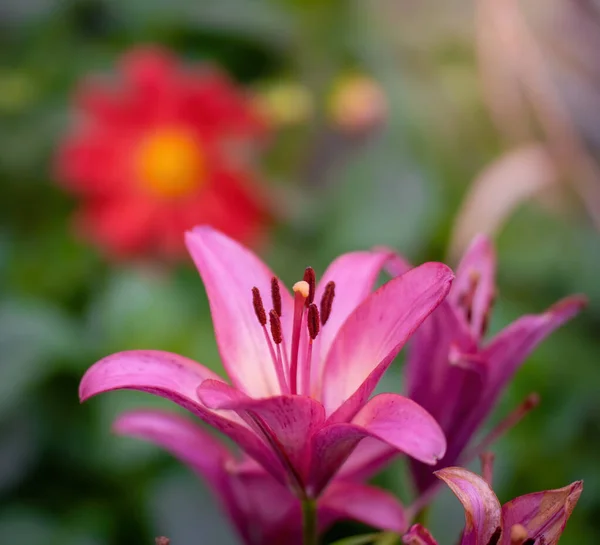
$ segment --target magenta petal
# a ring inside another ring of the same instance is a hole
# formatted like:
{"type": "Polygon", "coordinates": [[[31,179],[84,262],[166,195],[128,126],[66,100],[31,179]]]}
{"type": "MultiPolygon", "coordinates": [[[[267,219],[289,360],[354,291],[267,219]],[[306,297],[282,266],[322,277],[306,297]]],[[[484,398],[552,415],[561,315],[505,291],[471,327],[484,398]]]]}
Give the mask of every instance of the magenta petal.
{"type": "Polygon", "coordinates": [[[373,476],[394,458],[398,456],[398,452],[396,448],[376,438],[366,437],[356,447],[338,472],[338,476],[345,480],[365,481],[373,476]]]}
{"type": "Polygon", "coordinates": [[[332,345],[325,364],[323,383],[323,401],[328,415],[340,408],[339,414],[335,415],[332,421],[341,422],[350,420],[371,394],[388,366],[415,330],[440,303],[448,293],[453,277],[452,271],[445,265],[438,263],[426,263],[388,282],[367,298],[348,318],[341,328],[332,345]]]}
{"type": "Polygon", "coordinates": [[[287,489],[264,472],[245,472],[237,473],[233,468],[230,478],[230,487],[231,495],[238,509],[238,513],[235,519],[239,531],[243,536],[245,545],[299,545],[301,532],[301,513],[299,500],[287,489]]]}
{"type": "Polygon", "coordinates": [[[476,338],[480,336],[487,320],[486,316],[495,296],[495,282],[496,260],[495,252],[492,242],[485,235],[480,235],[474,238],[464,255],[456,271],[456,280],[448,298],[455,306],[463,294],[471,292],[475,286],[472,297],[470,324],[472,332],[476,338]]]}
{"type": "Polygon", "coordinates": [[[433,537],[429,531],[420,524],[414,524],[409,530],[402,538],[405,545],[438,545],[438,543],[433,537]]]}
{"type": "Polygon", "coordinates": [[[501,530],[501,506],[495,494],[488,484],[478,475],[460,467],[448,467],[434,473],[447,484],[462,504],[465,510],[465,518],[466,522],[461,545],[487,545],[492,537],[499,534],[501,530]]]}
{"type": "Polygon", "coordinates": [[[340,256],[331,263],[325,272],[317,287],[315,297],[316,303],[320,302],[328,282],[334,281],[336,294],[330,315],[326,325],[316,339],[313,350],[314,363],[312,375],[315,382],[320,381],[326,356],[337,333],[346,319],[355,309],[370,293],[385,262],[390,256],[390,250],[382,249],[382,250],[348,253],[340,256]]]}
{"type": "Polygon", "coordinates": [[[334,481],[325,491],[319,500],[319,515],[323,510],[325,518],[330,516],[334,519],[350,519],[359,521],[379,529],[401,533],[406,530],[407,523],[404,509],[396,497],[389,493],[374,487],[357,483],[334,481]]]}
{"type": "Polygon", "coordinates": [[[446,448],[446,439],[439,425],[428,412],[412,400],[396,394],[384,393],[374,397],[360,410],[351,423],[365,429],[370,436],[375,437],[391,445],[408,455],[424,463],[434,464],[444,456],[446,448]]]}
{"type": "Polygon", "coordinates": [[[200,403],[196,394],[196,388],[206,379],[218,379],[217,375],[200,364],[182,356],[166,352],[148,350],[123,352],[104,358],[88,369],[81,381],[79,391],[81,401],[103,392],[121,389],[137,390],[146,392],[166,398],[180,405],[228,436],[251,455],[262,463],[277,477],[282,479],[281,466],[271,452],[239,416],[233,412],[228,411],[217,414],[200,403]]]}
{"type": "Polygon", "coordinates": [[[413,268],[412,264],[399,254],[394,254],[390,256],[390,257],[386,263],[385,268],[389,275],[393,277],[399,276],[407,272],[413,268]]]}
{"type": "Polygon", "coordinates": [[[542,340],[567,321],[576,315],[587,304],[587,299],[582,296],[571,296],[561,300],[540,315],[527,315],[520,318],[500,332],[482,352],[482,357],[488,360],[489,370],[489,380],[494,390],[493,396],[500,391],[511,378],[516,370],[542,340]]]}
{"type": "Polygon", "coordinates": [[[561,537],[567,522],[583,490],[583,485],[581,481],[577,481],[564,488],[523,495],[507,503],[502,507],[502,514],[504,534],[500,545],[510,545],[510,529],[516,524],[523,525],[528,532],[528,537],[536,541],[543,537],[545,545],[556,545],[561,537]]]}
{"type": "Polygon", "coordinates": [[[444,435],[435,420],[421,407],[412,401],[396,394],[380,394],[369,401],[356,416],[352,423],[345,423],[329,425],[317,432],[313,439],[312,462],[309,487],[312,494],[318,494],[340,469],[363,438],[368,437],[377,439],[423,462],[432,464],[444,455],[446,445],[444,435]]]}
{"type": "Polygon", "coordinates": [[[198,396],[210,408],[235,410],[243,417],[250,417],[249,421],[271,446],[274,451],[297,479],[303,482],[310,462],[310,438],[322,425],[325,419],[324,410],[321,404],[309,397],[288,395],[259,399],[250,398],[231,387],[219,381],[207,380],[198,389],[198,396]]]}
{"type": "Polygon", "coordinates": [[[125,413],[119,416],[113,425],[113,429],[117,434],[140,438],[160,446],[204,477],[221,497],[226,496],[223,486],[223,476],[225,472],[225,465],[232,462],[233,458],[225,447],[211,435],[195,424],[180,415],[157,410],[138,410],[125,413]]]}
{"type": "MultiPolygon", "coordinates": [[[[252,304],[251,288],[256,287],[260,290],[266,309],[270,307],[272,273],[262,261],[246,248],[210,227],[198,227],[186,234],[186,244],[203,280],[209,300],[217,342],[223,363],[234,385],[251,395],[257,397],[279,393],[278,381],[270,353],[252,304]]],[[[283,313],[284,331],[291,331],[291,325],[293,302],[285,287],[280,283],[283,313]]]]}
{"type": "Polygon", "coordinates": [[[365,430],[352,424],[343,423],[330,425],[318,431],[313,437],[312,445],[310,474],[307,484],[307,492],[313,497],[317,497],[333,477],[341,468],[358,444],[368,435],[365,430]]]}

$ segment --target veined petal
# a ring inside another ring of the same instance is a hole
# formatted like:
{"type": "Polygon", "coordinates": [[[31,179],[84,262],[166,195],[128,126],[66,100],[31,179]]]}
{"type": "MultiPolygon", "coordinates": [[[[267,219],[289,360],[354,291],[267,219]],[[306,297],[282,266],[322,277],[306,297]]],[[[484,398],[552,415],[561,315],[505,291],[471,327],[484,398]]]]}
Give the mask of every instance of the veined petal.
{"type": "Polygon", "coordinates": [[[384,264],[391,254],[390,250],[382,249],[378,250],[348,253],[340,256],[330,264],[316,288],[315,300],[318,304],[321,300],[327,284],[331,281],[335,282],[335,299],[327,322],[314,342],[313,353],[313,383],[321,380],[324,362],[333,341],[343,323],[355,309],[371,292],[384,264]]]}
{"type": "Polygon", "coordinates": [[[312,436],[322,425],[325,419],[324,410],[321,404],[309,397],[288,395],[259,399],[251,398],[222,382],[207,379],[198,389],[198,396],[209,408],[236,410],[241,417],[246,419],[273,449],[301,486],[303,485],[310,461],[310,441],[312,436]]]}
{"type": "Polygon", "coordinates": [[[312,463],[310,477],[310,489],[312,493],[318,494],[346,461],[362,439],[366,437],[379,439],[398,450],[423,462],[433,464],[444,455],[446,444],[443,433],[433,418],[421,407],[412,401],[396,394],[380,394],[368,402],[350,423],[344,423],[328,425],[314,435],[312,449],[312,463]]]}
{"type": "Polygon", "coordinates": [[[284,486],[270,477],[266,472],[244,472],[238,473],[233,469],[230,480],[231,493],[233,500],[237,506],[239,513],[237,520],[239,520],[238,529],[244,539],[245,545],[287,545],[299,543],[298,537],[301,533],[301,515],[300,504],[297,498],[284,486]]]}
{"type": "Polygon", "coordinates": [[[494,407],[501,393],[516,371],[528,356],[543,339],[579,312],[587,302],[583,296],[572,296],[563,299],[551,307],[544,313],[537,315],[526,315],[517,320],[500,332],[479,354],[482,360],[486,362],[487,370],[486,387],[481,393],[480,401],[470,413],[468,417],[462,419],[460,427],[453,432],[452,442],[457,452],[465,445],[494,407]]]}
{"type": "Polygon", "coordinates": [[[113,424],[113,429],[117,434],[135,437],[151,442],[163,448],[205,478],[222,499],[226,499],[227,494],[224,488],[223,477],[225,473],[225,465],[234,461],[227,448],[199,426],[178,414],[157,410],[136,410],[121,414],[113,424]]]}
{"type": "Polygon", "coordinates": [[[560,489],[551,490],[524,495],[506,503],[502,508],[502,516],[504,531],[501,545],[510,545],[510,529],[517,524],[521,525],[528,531],[528,537],[536,542],[543,536],[545,545],[556,545],[561,537],[567,522],[583,490],[582,480],[560,489]]]}
{"type": "Polygon", "coordinates": [[[279,479],[283,479],[282,468],[271,452],[239,416],[231,411],[217,413],[207,408],[198,401],[195,389],[206,379],[219,379],[216,374],[193,360],[167,352],[149,351],[125,351],[105,358],[88,369],[81,381],[79,389],[80,400],[84,401],[92,396],[109,391],[123,389],[143,391],[168,399],[180,405],[225,434],[265,466],[279,479]]]}
{"type": "Polygon", "coordinates": [[[451,351],[460,351],[466,353],[473,353],[477,352],[477,347],[464,321],[460,320],[451,304],[447,300],[442,302],[424,322],[415,333],[408,348],[408,355],[405,369],[406,379],[406,391],[410,398],[421,404],[431,412],[434,416],[439,417],[445,406],[444,394],[450,390],[447,378],[452,369],[449,364],[451,351]]]}
{"type": "Polygon", "coordinates": [[[454,306],[458,306],[459,300],[467,294],[471,294],[470,308],[471,306],[470,327],[474,337],[480,337],[487,321],[487,314],[495,296],[495,283],[496,261],[495,251],[492,242],[484,235],[479,235],[473,239],[472,243],[466,251],[457,269],[455,282],[448,299],[452,302],[454,306]]]}
{"type": "Polygon", "coordinates": [[[325,365],[323,383],[323,400],[328,416],[338,409],[331,422],[349,421],[366,401],[389,365],[413,332],[441,302],[449,291],[453,277],[452,270],[440,263],[427,263],[409,271],[405,274],[391,280],[369,296],[350,315],[342,326],[331,347],[325,365]]]}
{"type": "Polygon", "coordinates": [[[582,296],[570,296],[559,301],[541,314],[523,316],[501,331],[482,352],[482,357],[488,360],[490,384],[496,395],[512,377],[517,369],[536,347],[539,343],[555,330],[577,314],[587,303],[587,299],[582,296]]]}
{"type": "Polygon", "coordinates": [[[495,494],[488,484],[478,475],[460,467],[449,467],[436,472],[436,475],[446,483],[462,504],[465,510],[465,525],[461,545],[488,545],[493,536],[499,536],[502,529],[501,506],[495,494]]]}
{"type": "Polygon", "coordinates": [[[334,481],[325,491],[318,501],[319,515],[322,510],[325,517],[331,516],[334,520],[341,519],[350,519],[359,521],[379,529],[401,533],[406,530],[407,522],[403,506],[392,494],[371,486],[350,482],[334,481]]]}
{"type": "MultiPolygon", "coordinates": [[[[234,385],[254,397],[268,396],[279,392],[277,377],[270,353],[252,304],[252,288],[257,287],[262,295],[264,304],[268,306],[271,292],[271,280],[274,275],[262,261],[250,251],[231,239],[209,227],[203,226],[186,233],[186,244],[203,280],[209,300],[217,342],[223,363],[234,385]]],[[[280,283],[283,313],[282,318],[284,331],[291,331],[293,301],[284,286],[280,283]]]]}
{"type": "Polygon", "coordinates": [[[414,524],[409,530],[402,538],[404,545],[438,545],[438,543],[433,537],[429,531],[420,524],[414,524]]]}
{"type": "Polygon", "coordinates": [[[396,448],[376,438],[366,437],[359,443],[350,455],[339,471],[337,475],[344,480],[365,481],[373,476],[388,463],[394,458],[398,456],[398,452],[396,448]]]}
{"type": "Polygon", "coordinates": [[[443,457],[446,449],[446,440],[442,430],[435,420],[428,412],[415,402],[398,394],[384,393],[374,397],[359,411],[352,421],[353,424],[365,429],[370,436],[375,437],[393,446],[397,449],[414,458],[425,463],[434,464],[443,457]]]}

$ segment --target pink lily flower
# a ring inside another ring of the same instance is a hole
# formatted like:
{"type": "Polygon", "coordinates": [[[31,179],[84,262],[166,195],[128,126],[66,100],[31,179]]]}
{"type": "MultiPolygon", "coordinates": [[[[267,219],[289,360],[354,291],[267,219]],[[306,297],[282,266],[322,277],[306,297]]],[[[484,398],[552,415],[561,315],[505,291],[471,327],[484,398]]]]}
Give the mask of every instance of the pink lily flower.
{"type": "MultiPolygon", "coordinates": [[[[188,466],[206,482],[231,520],[243,543],[247,545],[300,545],[302,535],[300,502],[295,495],[250,458],[238,460],[226,446],[198,425],[177,414],[155,410],[138,410],[122,414],[115,422],[113,429],[118,434],[140,438],[159,445],[188,466]]],[[[368,485],[335,479],[317,501],[319,531],[324,531],[335,521],[345,518],[354,519],[375,527],[401,533],[407,530],[406,521],[402,507],[393,495],[368,485]]]]}
{"type": "MultiPolygon", "coordinates": [[[[522,418],[537,402],[537,396],[531,396],[476,448],[469,453],[464,452],[473,436],[491,412],[503,391],[521,365],[541,341],[580,311],[587,301],[581,296],[573,296],[562,299],[541,314],[523,316],[504,329],[489,341],[484,339],[495,295],[495,281],[496,258],[492,244],[484,235],[475,239],[460,262],[453,287],[447,298],[424,323],[413,337],[407,358],[406,371],[406,391],[408,396],[429,411],[439,422],[449,443],[446,454],[437,468],[466,463],[489,445],[491,441],[522,418]]],[[[417,489],[423,493],[437,482],[430,467],[411,459],[411,469],[417,489]]],[[[411,267],[398,255],[390,260],[389,271],[393,274],[402,274],[411,267]]]]}
{"type": "MultiPolygon", "coordinates": [[[[380,378],[410,336],[447,295],[454,276],[448,267],[439,263],[427,263],[389,281],[371,294],[376,278],[390,255],[388,251],[355,252],[343,255],[332,263],[317,286],[313,269],[307,268],[302,279],[293,286],[293,297],[273,274],[251,251],[210,227],[199,227],[187,233],[185,240],[206,287],[220,354],[231,384],[197,362],[174,354],[155,351],[132,351],[115,354],[96,363],[86,373],[80,384],[81,401],[105,391],[120,389],[141,390],[170,399],[224,433],[281,482],[289,486],[300,498],[317,498],[363,438],[367,438],[380,449],[383,443],[426,464],[435,464],[445,453],[445,438],[437,422],[416,402],[395,394],[381,394],[370,398],[380,378]],[[267,313],[263,303],[269,296],[273,308],[267,313]]],[[[356,473],[368,472],[372,459],[359,451],[357,460],[347,460],[356,473]]]]}
{"type": "MultiPolygon", "coordinates": [[[[448,485],[464,507],[466,523],[460,545],[556,545],[560,538],[583,489],[583,481],[577,481],[563,488],[528,494],[515,498],[502,506],[488,483],[481,477],[465,469],[458,467],[449,467],[434,473],[448,485]]],[[[437,542],[423,526],[415,524],[403,538],[405,545],[437,545],[437,542]]]]}

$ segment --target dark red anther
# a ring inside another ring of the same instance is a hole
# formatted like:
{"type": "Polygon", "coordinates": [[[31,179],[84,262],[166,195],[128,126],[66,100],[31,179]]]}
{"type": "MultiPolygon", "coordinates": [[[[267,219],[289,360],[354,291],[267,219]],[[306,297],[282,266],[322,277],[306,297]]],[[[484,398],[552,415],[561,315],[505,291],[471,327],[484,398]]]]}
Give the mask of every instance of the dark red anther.
{"type": "Polygon", "coordinates": [[[321,322],[324,326],[329,319],[331,312],[332,308],[333,300],[335,296],[335,282],[331,281],[326,285],[320,304],[320,314],[321,322]]]}
{"type": "Polygon", "coordinates": [[[307,321],[308,331],[311,339],[314,340],[317,336],[319,332],[320,328],[320,324],[319,311],[316,305],[314,304],[309,305],[307,315],[307,321]]]}
{"type": "Polygon", "coordinates": [[[274,342],[278,345],[282,343],[282,331],[281,322],[279,316],[274,309],[269,312],[269,317],[271,333],[274,342]]]}
{"type": "Polygon", "coordinates": [[[257,287],[252,287],[252,300],[255,313],[259,322],[261,326],[265,326],[267,322],[266,314],[260,292],[257,287]]]}
{"type": "Polygon", "coordinates": [[[305,302],[306,307],[313,303],[315,294],[316,284],[316,275],[312,267],[307,267],[304,273],[303,280],[307,282],[309,286],[309,294],[305,302]]]}
{"type": "Polygon", "coordinates": [[[279,283],[277,277],[272,277],[271,282],[271,296],[273,308],[279,317],[283,316],[282,315],[282,301],[279,283]]]}

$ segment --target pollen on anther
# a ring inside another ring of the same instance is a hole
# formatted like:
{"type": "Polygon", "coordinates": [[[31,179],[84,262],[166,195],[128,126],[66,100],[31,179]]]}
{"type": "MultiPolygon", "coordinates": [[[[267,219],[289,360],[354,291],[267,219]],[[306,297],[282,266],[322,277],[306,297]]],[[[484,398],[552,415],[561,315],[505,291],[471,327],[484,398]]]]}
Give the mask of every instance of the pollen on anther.
{"type": "Polygon", "coordinates": [[[282,331],[281,322],[276,310],[274,309],[269,312],[269,317],[271,333],[273,340],[277,345],[281,344],[283,339],[282,335],[282,331]]]}
{"type": "Polygon", "coordinates": [[[324,326],[329,319],[331,312],[332,308],[333,300],[335,296],[335,284],[333,281],[329,281],[326,286],[320,303],[320,312],[321,322],[324,326]]]}
{"type": "Polygon", "coordinates": [[[514,524],[510,530],[510,540],[511,544],[516,545],[520,545],[527,540],[528,536],[529,537],[527,529],[521,524],[514,524]]]}
{"type": "Polygon", "coordinates": [[[308,283],[309,287],[309,293],[305,303],[307,307],[314,302],[314,298],[316,286],[316,276],[313,267],[307,267],[304,273],[303,280],[308,283]]]}
{"type": "Polygon", "coordinates": [[[309,335],[312,340],[316,338],[319,332],[320,328],[320,324],[319,311],[316,305],[313,303],[308,306],[307,323],[309,335]]]}
{"type": "Polygon", "coordinates": [[[273,308],[279,317],[283,316],[282,315],[282,301],[279,283],[277,277],[272,277],[271,282],[271,295],[273,308]]]}
{"type": "Polygon", "coordinates": [[[255,313],[258,320],[261,326],[265,326],[267,322],[266,314],[260,292],[257,287],[252,287],[252,300],[255,313]]]}
{"type": "Polygon", "coordinates": [[[300,293],[303,298],[307,298],[309,295],[309,289],[310,291],[309,285],[306,281],[302,280],[295,283],[292,288],[294,293],[300,293]]]}

